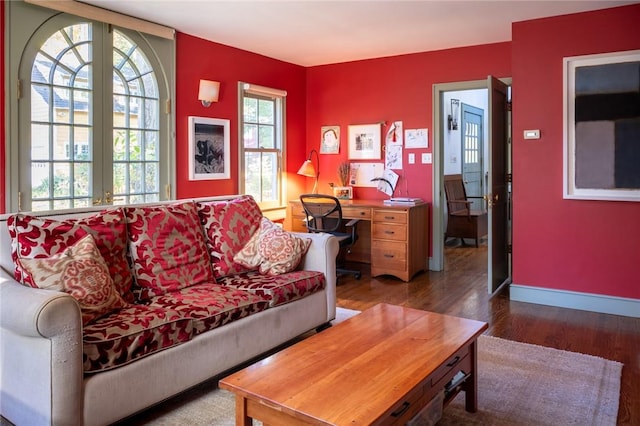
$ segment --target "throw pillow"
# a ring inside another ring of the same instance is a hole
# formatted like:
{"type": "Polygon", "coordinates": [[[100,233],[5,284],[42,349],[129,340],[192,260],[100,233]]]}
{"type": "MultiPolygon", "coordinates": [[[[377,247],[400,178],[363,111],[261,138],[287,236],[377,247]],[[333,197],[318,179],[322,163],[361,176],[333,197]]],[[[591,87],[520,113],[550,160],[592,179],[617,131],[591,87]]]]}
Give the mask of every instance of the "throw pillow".
{"type": "Polygon", "coordinates": [[[84,325],[117,309],[123,308],[126,304],[119,294],[110,276],[108,268],[96,245],[94,238],[90,235],[86,235],[63,251],[46,258],[22,259],[22,265],[29,274],[35,285],[39,288],[66,292],[76,299],[80,306],[84,325]]]}
{"type": "Polygon", "coordinates": [[[21,214],[12,215],[8,218],[7,225],[11,239],[12,255],[15,267],[14,274],[17,281],[34,287],[36,286],[28,272],[24,270],[21,263],[23,259],[50,257],[63,251],[87,235],[92,235],[101,254],[108,266],[110,275],[120,295],[127,301],[133,301],[133,296],[131,292],[132,276],[128,263],[126,254],[127,246],[127,231],[123,208],[114,208],[80,219],[58,220],[21,214]]]}
{"type": "Polygon", "coordinates": [[[248,243],[233,259],[251,269],[259,269],[260,273],[271,275],[278,275],[295,270],[306,253],[312,241],[307,238],[300,238],[291,233],[285,231],[280,227],[266,218],[263,218],[260,225],[260,229],[252,237],[248,243]]]}
{"type": "Polygon", "coordinates": [[[232,200],[217,201],[198,203],[198,211],[206,236],[206,241],[216,278],[232,275],[247,271],[246,267],[233,261],[235,254],[242,249],[260,226],[260,222],[263,215],[253,196],[246,195],[232,200]]]}
{"type": "Polygon", "coordinates": [[[134,293],[140,301],[194,285],[208,282],[215,283],[204,235],[199,220],[195,204],[191,201],[167,205],[125,208],[129,235],[129,250],[135,282],[134,293]]]}

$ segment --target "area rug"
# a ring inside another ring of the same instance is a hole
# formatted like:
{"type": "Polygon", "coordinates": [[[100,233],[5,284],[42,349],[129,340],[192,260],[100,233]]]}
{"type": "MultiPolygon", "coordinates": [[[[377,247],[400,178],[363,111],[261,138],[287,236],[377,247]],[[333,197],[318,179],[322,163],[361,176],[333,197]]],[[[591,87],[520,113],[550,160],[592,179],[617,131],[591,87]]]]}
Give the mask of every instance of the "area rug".
{"type": "MultiPolygon", "coordinates": [[[[592,356],[506,340],[483,335],[478,338],[478,413],[467,413],[464,409],[464,394],[460,394],[444,411],[443,416],[438,425],[615,425],[618,409],[622,364],[592,356]]],[[[217,388],[216,381],[211,381],[128,420],[126,424],[143,425],[207,425],[234,426],[234,394],[217,388]]],[[[358,312],[345,310],[338,315],[338,322],[358,312]]]]}

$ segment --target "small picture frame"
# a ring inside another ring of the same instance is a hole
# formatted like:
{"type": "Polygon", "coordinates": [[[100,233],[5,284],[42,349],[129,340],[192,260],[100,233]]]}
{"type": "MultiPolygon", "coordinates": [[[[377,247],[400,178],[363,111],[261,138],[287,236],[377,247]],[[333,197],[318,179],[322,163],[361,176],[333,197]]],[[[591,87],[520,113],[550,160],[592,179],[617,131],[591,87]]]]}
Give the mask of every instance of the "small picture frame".
{"type": "Polygon", "coordinates": [[[333,189],[333,196],[339,199],[351,200],[353,198],[352,187],[349,186],[345,187],[334,186],[333,189]]]}
{"type": "Polygon", "coordinates": [[[368,159],[381,160],[381,124],[369,124],[367,125],[349,125],[348,130],[348,160],[363,160],[368,159]]]}
{"type": "Polygon", "coordinates": [[[220,119],[190,116],[189,119],[189,180],[203,180],[226,179],[230,179],[230,121],[225,119],[220,119]]]}

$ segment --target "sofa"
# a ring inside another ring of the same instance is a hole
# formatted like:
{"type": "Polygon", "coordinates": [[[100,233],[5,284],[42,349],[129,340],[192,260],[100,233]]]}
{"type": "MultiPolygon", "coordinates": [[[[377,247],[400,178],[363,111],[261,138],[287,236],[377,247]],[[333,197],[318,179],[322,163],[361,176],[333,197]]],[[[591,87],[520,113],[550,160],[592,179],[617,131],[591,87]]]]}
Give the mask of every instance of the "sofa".
{"type": "Polygon", "coordinates": [[[0,415],[18,425],[101,425],[114,423],[255,358],[304,333],[327,326],[335,316],[337,239],[327,234],[288,233],[264,217],[254,199],[249,196],[232,196],[113,207],[103,210],[92,207],[58,212],[0,215],[0,415]]]}

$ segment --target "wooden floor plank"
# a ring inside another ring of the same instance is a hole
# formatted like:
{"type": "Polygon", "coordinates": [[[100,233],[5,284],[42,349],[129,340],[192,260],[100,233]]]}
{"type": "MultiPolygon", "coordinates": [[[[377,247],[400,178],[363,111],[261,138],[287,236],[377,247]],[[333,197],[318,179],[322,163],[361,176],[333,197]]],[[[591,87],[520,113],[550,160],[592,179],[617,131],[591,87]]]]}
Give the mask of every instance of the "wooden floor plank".
{"type": "Polygon", "coordinates": [[[386,276],[371,278],[369,266],[365,264],[348,265],[362,270],[363,276],[360,280],[347,276],[339,277],[337,295],[338,306],[350,309],[362,310],[383,302],[488,322],[489,328],[486,334],[507,339],[593,355],[624,363],[622,378],[618,425],[640,425],[640,319],[511,301],[508,289],[491,299],[487,292],[487,252],[486,244],[478,248],[467,246],[445,247],[445,270],[440,272],[431,271],[418,274],[411,282],[406,283],[396,278],[386,276]]]}

